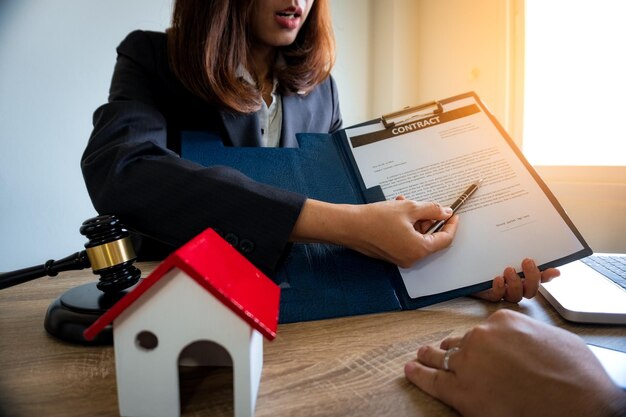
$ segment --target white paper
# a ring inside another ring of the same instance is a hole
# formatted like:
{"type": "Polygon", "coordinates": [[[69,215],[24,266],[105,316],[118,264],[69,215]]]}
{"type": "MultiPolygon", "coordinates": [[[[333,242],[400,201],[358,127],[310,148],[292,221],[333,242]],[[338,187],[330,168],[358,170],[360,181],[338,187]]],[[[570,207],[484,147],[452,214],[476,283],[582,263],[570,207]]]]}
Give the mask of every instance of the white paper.
{"type": "Polygon", "coordinates": [[[399,269],[410,298],[435,294],[487,281],[502,273],[508,265],[520,270],[520,263],[526,257],[534,258],[538,265],[556,260],[582,250],[583,246],[501,133],[480,106],[475,98],[471,96],[444,105],[440,116],[423,119],[421,124],[406,125],[400,131],[407,132],[357,147],[359,139],[367,142],[372,135],[390,133],[380,124],[345,130],[357,165],[367,188],[380,184],[387,199],[393,199],[399,195],[419,201],[436,201],[443,205],[450,205],[472,183],[479,179],[484,180],[481,186],[459,211],[460,223],[453,245],[424,259],[407,269],[399,269]],[[479,111],[472,114],[444,121],[454,113],[468,108],[479,111]],[[409,131],[412,127],[420,130],[409,131]]]}

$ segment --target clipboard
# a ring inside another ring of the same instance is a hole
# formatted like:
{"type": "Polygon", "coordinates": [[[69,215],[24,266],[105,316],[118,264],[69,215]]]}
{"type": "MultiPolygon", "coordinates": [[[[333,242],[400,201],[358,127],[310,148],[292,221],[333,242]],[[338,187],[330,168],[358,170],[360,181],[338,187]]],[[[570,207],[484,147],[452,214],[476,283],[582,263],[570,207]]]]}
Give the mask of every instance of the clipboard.
{"type": "Polygon", "coordinates": [[[540,269],[559,266],[590,255],[592,251],[561,205],[504,129],[474,92],[456,96],[382,116],[380,126],[347,128],[345,133],[365,186],[372,183],[381,184],[387,200],[401,194],[410,199],[449,204],[470,184],[479,179],[485,180],[477,193],[460,212],[461,224],[451,247],[421,260],[407,271],[401,270],[404,284],[396,285],[402,304],[409,307],[416,306],[423,297],[454,290],[453,281],[458,288],[471,288],[477,277],[494,277],[501,274],[504,266],[518,266],[523,257],[535,258],[540,269]],[[440,276],[461,278],[438,279],[440,276]],[[472,248],[485,247],[483,251],[472,248]]]}
{"type": "Polygon", "coordinates": [[[443,105],[438,101],[433,101],[423,104],[405,108],[401,110],[394,112],[382,115],[380,120],[385,128],[388,129],[403,125],[422,119],[443,113],[443,105]]]}

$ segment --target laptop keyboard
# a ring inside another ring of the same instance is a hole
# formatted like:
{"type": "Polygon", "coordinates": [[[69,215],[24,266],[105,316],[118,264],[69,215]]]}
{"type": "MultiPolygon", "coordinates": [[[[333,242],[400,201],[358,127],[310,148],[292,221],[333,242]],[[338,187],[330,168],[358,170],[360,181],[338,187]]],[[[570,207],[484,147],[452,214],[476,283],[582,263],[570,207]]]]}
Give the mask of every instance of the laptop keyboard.
{"type": "Polygon", "coordinates": [[[582,259],[581,261],[605,276],[626,290],[626,256],[596,255],[592,255],[582,259]]]}

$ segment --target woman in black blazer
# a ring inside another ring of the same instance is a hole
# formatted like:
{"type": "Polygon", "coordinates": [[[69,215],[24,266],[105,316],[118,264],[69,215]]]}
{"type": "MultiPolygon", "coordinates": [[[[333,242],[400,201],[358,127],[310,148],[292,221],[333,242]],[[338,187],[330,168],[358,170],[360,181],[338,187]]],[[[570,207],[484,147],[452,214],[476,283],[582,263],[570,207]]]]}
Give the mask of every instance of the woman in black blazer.
{"type": "MultiPolygon", "coordinates": [[[[271,274],[291,247],[289,242],[322,242],[339,244],[404,267],[452,243],[458,220],[454,216],[440,232],[429,235],[419,233],[433,221],[449,217],[450,210],[435,204],[401,199],[365,205],[342,205],[326,203],[251,180],[236,170],[222,166],[204,167],[180,158],[180,132],[206,130],[218,135],[226,146],[272,146],[297,147],[295,132],[332,132],[342,127],[336,86],[330,73],[334,60],[334,45],[327,0],[260,0],[248,2],[225,0],[176,0],[171,28],[165,33],[134,31],[120,44],[108,101],[94,113],[94,129],[82,159],[82,171],[94,206],[99,213],[116,213],[142,241],[137,251],[143,259],[161,257],[211,226],[259,268],[271,274]]],[[[539,271],[531,261],[524,264],[525,285],[511,268],[495,279],[493,288],[483,295],[489,299],[514,301],[536,295],[538,282],[557,276],[558,270],[539,271]]]]}

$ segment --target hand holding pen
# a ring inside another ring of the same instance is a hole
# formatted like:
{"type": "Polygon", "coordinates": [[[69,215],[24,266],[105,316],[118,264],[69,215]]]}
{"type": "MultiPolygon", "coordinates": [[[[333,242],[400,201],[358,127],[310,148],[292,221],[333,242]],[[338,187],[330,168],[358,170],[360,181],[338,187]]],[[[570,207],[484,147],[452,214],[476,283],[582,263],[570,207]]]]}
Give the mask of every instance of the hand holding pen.
{"type": "MultiPolygon", "coordinates": [[[[452,213],[451,218],[456,212],[475,191],[479,188],[483,181],[484,180],[480,179],[470,185],[454,202],[450,207],[452,209],[452,213]]],[[[448,219],[436,221],[425,233],[427,235],[437,232],[444,226],[448,219]]]]}

